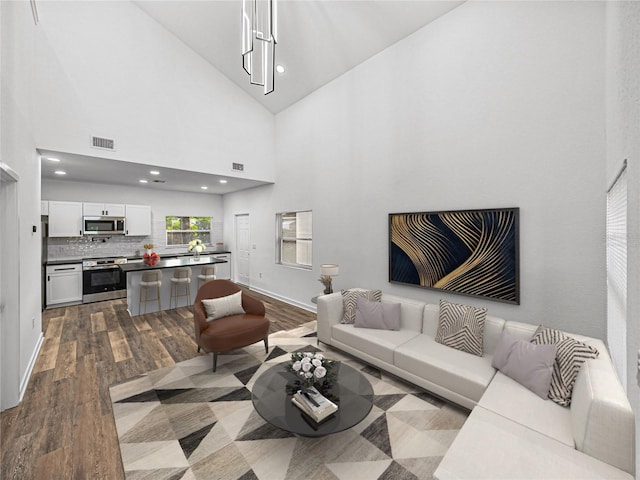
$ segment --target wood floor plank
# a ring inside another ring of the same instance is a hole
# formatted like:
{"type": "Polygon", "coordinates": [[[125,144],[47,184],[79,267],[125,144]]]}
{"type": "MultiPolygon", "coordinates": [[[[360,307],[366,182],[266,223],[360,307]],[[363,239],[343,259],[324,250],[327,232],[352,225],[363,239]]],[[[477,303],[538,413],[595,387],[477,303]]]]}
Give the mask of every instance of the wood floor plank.
{"type": "Polygon", "coordinates": [[[45,338],[42,345],[40,354],[34,368],[34,373],[38,373],[44,371],[54,369],[56,365],[60,343],[60,339],[56,337],[52,338],[45,338]]]}
{"type": "Polygon", "coordinates": [[[54,381],[58,381],[75,375],[76,369],[76,362],[77,342],[73,341],[61,344],[58,350],[58,355],[55,368],[54,381]]]}
{"type": "MultiPolygon", "coordinates": [[[[123,480],[124,476],[108,385],[122,382],[150,371],[198,356],[194,335],[192,306],[131,318],[126,309],[126,300],[118,300],[46,310],[43,314],[44,341],[22,403],[0,415],[0,459],[1,463],[0,478],[21,480],[34,479],[96,479],[123,480]]],[[[274,332],[290,329],[314,320],[315,314],[248,290],[249,294],[263,301],[274,332]]]]}
{"type": "Polygon", "coordinates": [[[110,342],[115,361],[120,362],[132,358],[133,356],[128,344],[127,339],[122,329],[120,328],[108,332],[110,342]]]}
{"type": "Polygon", "coordinates": [[[101,331],[105,331],[107,328],[106,323],[103,312],[96,312],[90,314],[92,327],[92,332],[95,333],[101,331]]]}

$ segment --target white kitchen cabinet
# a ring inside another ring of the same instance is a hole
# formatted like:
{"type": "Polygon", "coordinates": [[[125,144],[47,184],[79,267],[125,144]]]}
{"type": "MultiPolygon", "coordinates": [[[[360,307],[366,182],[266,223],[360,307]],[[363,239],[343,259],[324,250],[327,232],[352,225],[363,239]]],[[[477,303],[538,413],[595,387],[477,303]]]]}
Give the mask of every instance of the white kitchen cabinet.
{"type": "Polygon", "coordinates": [[[102,216],[125,217],[125,204],[116,204],[94,203],[83,203],[83,216],[102,216]]]}
{"type": "Polygon", "coordinates": [[[125,235],[132,236],[147,236],[151,235],[151,207],[147,205],[131,205],[127,204],[125,211],[125,235]]]}
{"type": "Polygon", "coordinates": [[[47,278],[46,287],[46,301],[47,307],[55,305],[75,303],[80,303],[82,300],[82,263],[76,263],[74,264],[52,265],[46,266],[46,274],[47,278]]]}
{"type": "Polygon", "coordinates": [[[221,253],[219,254],[212,254],[211,256],[217,259],[226,260],[227,263],[215,263],[216,275],[216,279],[231,279],[231,253],[221,253]]]}
{"type": "Polygon", "coordinates": [[[49,202],[47,201],[41,201],[41,215],[43,216],[47,216],[49,213],[49,202]]]}
{"type": "Polygon", "coordinates": [[[83,204],[79,202],[57,201],[49,201],[49,237],[78,237],[82,236],[83,224],[82,220],[83,210],[83,204]]]}

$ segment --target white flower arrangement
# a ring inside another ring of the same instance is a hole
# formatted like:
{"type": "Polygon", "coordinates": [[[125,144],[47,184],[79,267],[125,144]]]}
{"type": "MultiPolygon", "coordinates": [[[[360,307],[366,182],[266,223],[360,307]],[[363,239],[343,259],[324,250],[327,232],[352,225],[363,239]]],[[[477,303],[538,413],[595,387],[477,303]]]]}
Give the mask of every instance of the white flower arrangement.
{"type": "Polygon", "coordinates": [[[189,252],[193,251],[197,253],[201,253],[205,250],[205,246],[201,239],[196,239],[191,241],[190,241],[188,245],[188,250],[189,252]]]}
{"type": "Polygon", "coordinates": [[[311,384],[317,380],[320,380],[325,378],[333,366],[335,362],[331,360],[326,359],[322,353],[304,352],[296,352],[291,354],[292,363],[290,367],[295,374],[300,377],[302,381],[308,384],[311,384]]]}

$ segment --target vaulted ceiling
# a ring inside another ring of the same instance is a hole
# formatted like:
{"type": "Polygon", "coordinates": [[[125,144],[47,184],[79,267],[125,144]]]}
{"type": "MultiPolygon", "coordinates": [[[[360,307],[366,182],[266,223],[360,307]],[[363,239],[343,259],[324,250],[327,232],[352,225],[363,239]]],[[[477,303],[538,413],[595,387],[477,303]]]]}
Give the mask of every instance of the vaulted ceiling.
{"type": "Polygon", "coordinates": [[[195,1],[139,0],[134,3],[273,113],[277,113],[361,63],[460,5],[463,1],[405,0],[280,0],[277,5],[278,42],[276,49],[276,63],[285,66],[285,74],[276,74],[275,91],[265,96],[259,86],[251,85],[241,63],[241,0],[199,0],[195,1]]]}

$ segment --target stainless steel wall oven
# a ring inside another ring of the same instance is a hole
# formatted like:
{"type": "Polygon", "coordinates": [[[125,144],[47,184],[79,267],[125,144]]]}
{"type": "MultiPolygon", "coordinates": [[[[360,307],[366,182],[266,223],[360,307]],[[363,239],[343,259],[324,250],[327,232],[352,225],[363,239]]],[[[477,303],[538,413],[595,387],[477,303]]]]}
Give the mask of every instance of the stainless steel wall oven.
{"type": "Polygon", "coordinates": [[[98,259],[85,259],[83,262],[83,303],[88,303],[126,297],[126,274],[119,268],[119,264],[127,263],[127,258],[100,258],[98,259]]]}

